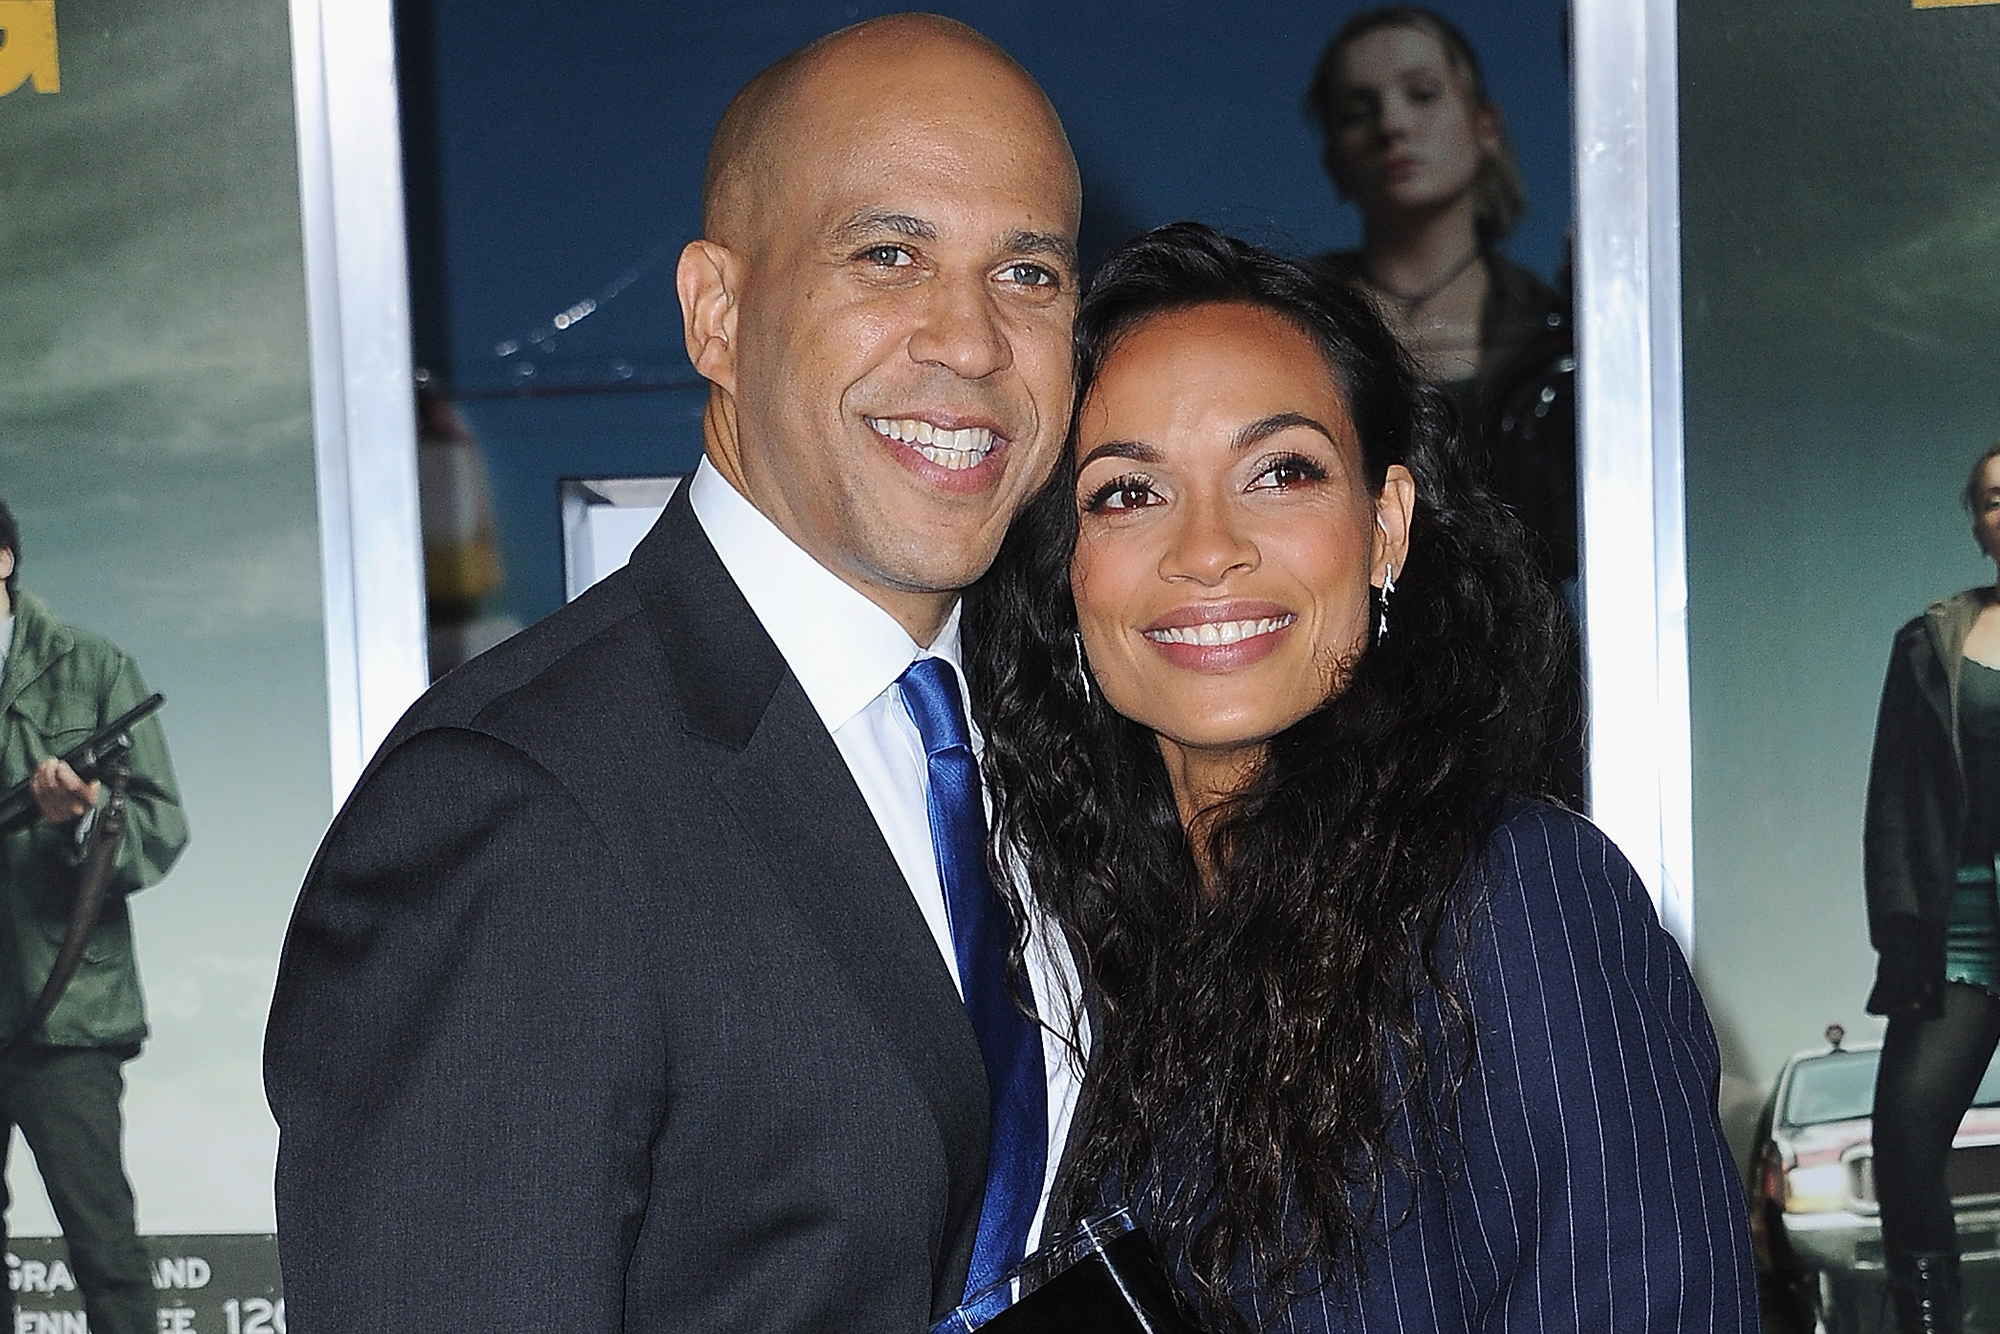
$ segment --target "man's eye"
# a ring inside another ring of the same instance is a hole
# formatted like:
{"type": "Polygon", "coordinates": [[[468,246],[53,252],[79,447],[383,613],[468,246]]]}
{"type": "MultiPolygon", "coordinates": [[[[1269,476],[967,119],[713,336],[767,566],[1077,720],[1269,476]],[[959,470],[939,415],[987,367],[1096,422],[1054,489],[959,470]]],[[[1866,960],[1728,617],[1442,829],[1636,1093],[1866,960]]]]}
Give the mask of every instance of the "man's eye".
{"type": "Polygon", "coordinates": [[[906,267],[914,264],[914,259],[904,247],[892,244],[884,244],[871,247],[860,253],[860,258],[879,267],[906,267]]]}
{"type": "Polygon", "coordinates": [[[1041,265],[1027,262],[1017,262],[1003,267],[1000,275],[1004,281],[1022,286],[1035,287],[1055,287],[1059,285],[1059,280],[1055,273],[1041,265]]]}

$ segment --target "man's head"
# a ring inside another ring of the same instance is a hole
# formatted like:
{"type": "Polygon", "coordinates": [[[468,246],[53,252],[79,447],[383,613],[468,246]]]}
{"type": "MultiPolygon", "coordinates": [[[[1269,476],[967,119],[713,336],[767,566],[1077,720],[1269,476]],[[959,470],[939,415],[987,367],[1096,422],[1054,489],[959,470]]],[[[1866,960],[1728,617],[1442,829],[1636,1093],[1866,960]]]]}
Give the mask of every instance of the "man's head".
{"type": "Polygon", "coordinates": [[[20,545],[18,526],[4,499],[0,499],[0,582],[0,615],[11,614],[18,587],[18,569],[20,545]]]}
{"type": "Polygon", "coordinates": [[[948,19],[910,13],[873,20],[827,36],[766,69],[732,101],[716,133],[705,180],[704,236],[683,251],[677,277],[690,359],[713,386],[705,424],[705,448],[716,468],[804,549],[928,642],[961,589],[985,571],[1010,520],[1050,469],[1067,428],[1071,401],[1070,331],[1078,287],[1074,246],[1081,199],[1074,160],[1055,112],[1031,77],[981,34],[948,19]]]}

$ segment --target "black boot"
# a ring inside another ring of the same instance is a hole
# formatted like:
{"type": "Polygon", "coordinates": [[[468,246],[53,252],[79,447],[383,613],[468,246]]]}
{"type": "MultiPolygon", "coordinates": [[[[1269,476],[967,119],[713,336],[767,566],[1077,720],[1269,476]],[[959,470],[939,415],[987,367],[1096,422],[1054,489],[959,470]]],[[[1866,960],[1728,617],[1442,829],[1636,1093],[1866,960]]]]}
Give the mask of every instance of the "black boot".
{"type": "Polygon", "coordinates": [[[1954,1252],[1915,1253],[1891,1251],[1886,1257],[1898,1334],[1963,1334],[1959,1256],[1954,1252]]]}

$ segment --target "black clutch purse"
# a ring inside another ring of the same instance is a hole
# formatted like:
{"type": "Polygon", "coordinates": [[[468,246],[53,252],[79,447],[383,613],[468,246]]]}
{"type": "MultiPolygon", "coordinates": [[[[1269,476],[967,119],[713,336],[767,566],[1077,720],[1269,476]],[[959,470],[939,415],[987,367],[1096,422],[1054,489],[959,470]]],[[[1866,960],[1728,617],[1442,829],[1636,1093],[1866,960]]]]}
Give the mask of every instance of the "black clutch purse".
{"type": "Polygon", "coordinates": [[[973,1296],[950,1316],[932,1326],[930,1334],[1133,1334],[1202,1334],[1198,1326],[1189,1319],[1146,1233],[1137,1226],[1126,1209],[1087,1218],[1076,1230],[1036,1252],[1005,1277],[973,1296]]]}

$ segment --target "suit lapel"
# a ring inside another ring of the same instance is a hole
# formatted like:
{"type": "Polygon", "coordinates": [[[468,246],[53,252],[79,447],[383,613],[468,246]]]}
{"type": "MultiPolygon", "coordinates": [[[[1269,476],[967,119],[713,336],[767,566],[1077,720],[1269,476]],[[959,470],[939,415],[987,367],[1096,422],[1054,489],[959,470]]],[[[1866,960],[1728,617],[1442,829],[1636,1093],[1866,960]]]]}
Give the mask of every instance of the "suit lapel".
{"type": "Polygon", "coordinates": [[[951,1161],[966,1169],[952,1174],[952,1214],[975,1220],[983,1192],[988,1143],[986,1078],[970,1024],[932,934],[845,764],[803,692],[789,680],[777,693],[755,737],[737,759],[719,768],[716,780],[751,836],[758,855],[833,959],[930,1105],[951,1161]]]}
{"type": "Polygon", "coordinates": [[[839,969],[931,1107],[951,1167],[949,1193],[951,1224],[937,1277],[943,1291],[962,1284],[984,1187],[988,1141],[985,1072],[971,1028],[936,943],[839,750],[703,533],[683,486],[630,562],[675,683],[687,730],[730,750],[714,779],[741,822],[750,856],[766,868],[839,969]]]}

